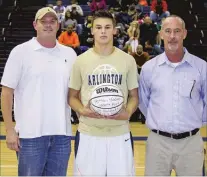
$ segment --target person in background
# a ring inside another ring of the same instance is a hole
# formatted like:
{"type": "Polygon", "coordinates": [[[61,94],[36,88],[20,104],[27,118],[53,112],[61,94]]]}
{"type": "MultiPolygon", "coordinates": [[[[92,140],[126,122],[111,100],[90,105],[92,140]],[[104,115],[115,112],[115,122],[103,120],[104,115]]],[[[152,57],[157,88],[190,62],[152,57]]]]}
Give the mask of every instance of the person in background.
{"type": "Polygon", "coordinates": [[[133,21],[137,21],[138,19],[138,13],[134,4],[132,5],[130,5],[128,9],[128,14],[130,17],[132,22],[133,21]]]}
{"type": "Polygon", "coordinates": [[[140,36],[139,41],[140,39],[140,43],[143,47],[143,50],[146,51],[153,51],[153,46],[157,44],[157,40],[158,30],[156,25],[152,23],[152,19],[151,21],[150,17],[145,17],[144,19],[144,23],[140,25],[140,36]]]}
{"type": "Polygon", "coordinates": [[[64,31],[67,29],[68,25],[70,25],[70,24],[74,26],[73,30],[76,31],[77,25],[77,21],[74,19],[72,19],[71,14],[71,13],[68,9],[65,13],[65,16],[61,24],[61,30],[64,31]]]}
{"type": "Polygon", "coordinates": [[[91,4],[89,1],[88,5],[90,6],[92,13],[93,13],[98,10],[102,10],[106,9],[106,4],[105,0],[92,0],[91,4]]]}
{"type": "Polygon", "coordinates": [[[126,43],[129,38],[127,35],[128,34],[126,34],[121,30],[120,26],[115,27],[117,28],[117,31],[115,36],[114,37],[114,46],[118,47],[119,49],[124,50],[125,43],[126,43]]]}
{"type": "Polygon", "coordinates": [[[140,10],[140,12],[143,12],[143,8],[144,6],[148,6],[148,4],[147,0],[138,0],[138,3],[134,5],[136,5],[135,8],[136,6],[136,10],[140,10]]]}
{"type": "Polygon", "coordinates": [[[160,24],[163,17],[164,18],[165,18],[169,16],[170,14],[170,12],[168,10],[168,6],[166,0],[152,0],[151,4],[151,8],[150,17],[153,21],[154,22],[158,24],[160,24]]]}
{"type": "Polygon", "coordinates": [[[138,45],[136,49],[136,52],[132,53],[131,51],[132,54],[130,54],[134,57],[138,68],[141,68],[144,64],[144,63],[150,59],[150,55],[146,52],[143,51],[143,49],[142,45],[138,45]]]}
{"type": "Polygon", "coordinates": [[[70,10],[71,14],[71,18],[77,21],[77,25],[76,30],[78,35],[81,35],[82,33],[83,28],[81,22],[82,24],[81,19],[82,15],[83,17],[83,11],[81,7],[81,6],[78,5],[76,0],[72,0],[72,5],[67,7],[66,9],[70,10]]]}
{"type": "Polygon", "coordinates": [[[71,47],[75,50],[78,55],[79,53],[79,49],[80,45],[79,38],[76,32],[73,31],[74,26],[71,24],[69,24],[66,30],[66,31],[61,33],[58,39],[59,43],[64,45],[67,46],[71,47]]]}
{"type": "Polygon", "coordinates": [[[58,16],[58,20],[60,24],[61,23],[65,15],[66,8],[65,10],[65,8],[62,4],[62,0],[57,0],[56,2],[56,6],[53,6],[53,8],[56,12],[58,16]]]}
{"type": "Polygon", "coordinates": [[[81,39],[81,46],[84,46],[89,48],[93,46],[94,41],[93,36],[91,33],[92,21],[93,17],[94,16],[90,15],[86,17],[86,20],[84,24],[83,25],[83,37],[81,39]]]}
{"type": "Polygon", "coordinates": [[[79,5],[78,6],[77,0],[71,0],[71,5],[68,5],[66,8],[67,11],[68,9],[71,13],[73,9],[76,9],[77,13],[81,16],[85,15],[83,13],[82,7],[79,5]]]}

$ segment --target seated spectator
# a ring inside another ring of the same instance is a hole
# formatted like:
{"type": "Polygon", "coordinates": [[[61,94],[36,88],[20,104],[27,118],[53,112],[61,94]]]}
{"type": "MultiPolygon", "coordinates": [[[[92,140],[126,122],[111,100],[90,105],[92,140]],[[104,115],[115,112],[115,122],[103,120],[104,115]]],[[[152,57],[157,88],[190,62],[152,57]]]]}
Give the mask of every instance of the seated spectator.
{"type": "Polygon", "coordinates": [[[142,6],[148,6],[148,4],[147,0],[138,0],[138,4],[142,6]]]}
{"type": "Polygon", "coordinates": [[[85,15],[83,13],[83,11],[80,5],[78,5],[77,0],[71,0],[71,5],[68,5],[66,8],[67,11],[68,9],[71,13],[74,8],[80,16],[81,16],[85,15]]]}
{"type": "Polygon", "coordinates": [[[130,5],[134,5],[138,3],[135,3],[135,0],[121,0],[121,5],[123,10],[124,10],[128,9],[130,5]]]}
{"type": "Polygon", "coordinates": [[[106,9],[106,4],[105,0],[92,0],[91,4],[89,1],[88,5],[89,5],[92,12],[93,13],[98,10],[101,10],[106,9]]]}
{"type": "Polygon", "coordinates": [[[134,21],[132,22],[131,22],[128,30],[127,31],[128,37],[129,39],[125,44],[124,50],[128,53],[131,54],[131,52],[135,52],[137,47],[139,43],[139,39],[140,33],[138,21],[134,21]],[[129,47],[131,47],[131,48],[130,52],[129,49],[128,51],[129,47]]]}
{"type": "Polygon", "coordinates": [[[58,16],[58,20],[60,24],[61,23],[65,15],[65,8],[62,4],[62,0],[57,0],[56,2],[56,6],[53,7],[53,8],[56,12],[58,16]]]}
{"type": "Polygon", "coordinates": [[[128,9],[122,11],[118,14],[117,14],[115,18],[117,23],[123,24],[125,29],[128,28],[129,28],[129,24],[132,22],[130,16],[128,14],[128,9]]]}
{"type": "MultiPolygon", "coordinates": [[[[71,18],[76,20],[78,24],[77,27],[77,31],[78,35],[81,35],[82,34],[82,30],[81,17],[83,14],[82,8],[78,5],[77,6],[77,2],[76,0],[72,0],[73,5],[72,3],[71,8],[71,18]]],[[[69,7],[68,8],[69,10],[69,7]]]]}
{"type": "Polygon", "coordinates": [[[74,29],[72,30],[76,31],[77,25],[77,21],[74,19],[72,19],[71,14],[71,13],[68,9],[65,13],[65,18],[64,16],[63,20],[61,24],[61,28],[64,32],[67,28],[69,24],[70,26],[70,24],[73,25],[74,29]]]}
{"type": "Polygon", "coordinates": [[[132,53],[133,58],[134,57],[138,68],[141,68],[144,64],[144,63],[150,59],[150,55],[146,52],[143,51],[143,47],[142,45],[138,45],[136,49],[136,52],[132,53]]]}
{"type": "Polygon", "coordinates": [[[136,31],[136,36],[139,40],[140,32],[139,25],[138,21],[135,21],[131,22],[129,27],[127,31],[129,38],[134,37],[135,37],[135,33],[136,31]]]}
{"type": "Polygon", "coordinates": [[[110,10],[112,7],[115,12],[120,12],[122,10],[121,1],[119,0],[112,0],[108,2],[109,8],[110,10]]]}
{"type": "Polygon", "coordinates": [[[148,49],[151,44],[152,48],[156,43],[156,39],[158,32],[157,26],[154,24],[153,24],[151,19],[149,18],[151,17],[145,17],[144,19],[144,23],[140,25],[140,36],[139,41],[140,39],[140,43],[143,47],[143,49],[145,52],[147,47],[148,49]]]}
{"type": "Polygon", "coordinates": [[[92,47],[94,43],[93,35],[91,33],[92,21],[93,17],[90,15],[86,17],[86,20],[83,26],[83,32],[81,40],[81,45],[84,46],[92,47]]]}
{"type": "Polygon", "coordinates": [[[132,21],[134,21],[138,20],[138,16],[137,11],[135,7],[135,5],[131,5],[128,10],[128,14],[131,18],[132,21]]]}
{"type": "Polygon", "coordinates": [[[160,23],[161,23],[162,18],[165,18],[170,15],[169,11],[168,10],[167,2],[164,0],[152,0],[151,4],[151,8],[150,17],[154,22],[159,24],[160,23]]]}
{"type": "Polygon", "coordinates": [[[122,50],[124,49],[124,46],[127,40],[128,40],[128,36],[121,30],[119,26],[115,27],[117,28],[117,32],[115,36],[114,37],[114,46],[115,46],[122,50]]]}
{"type": "Polygon", "coordinates": [[[79,47],[80,45],[79,38],[76,32],[73,31],[74,26],[71,24],[69,24],[67,28],[67,31],[61,33],[58,39],[59,43],[60,43],[66,46],[72,47],[77,53],[78,55],[79,53],[79,47]]]}
{"type": "Polygon", "coordinates": [[[141,12],[143,12],[143,8],[144,6],[148,6],[148,4],[147,0],[138,0],[138,4],[135,6],[137,11],[138,10],[141,12]]]}

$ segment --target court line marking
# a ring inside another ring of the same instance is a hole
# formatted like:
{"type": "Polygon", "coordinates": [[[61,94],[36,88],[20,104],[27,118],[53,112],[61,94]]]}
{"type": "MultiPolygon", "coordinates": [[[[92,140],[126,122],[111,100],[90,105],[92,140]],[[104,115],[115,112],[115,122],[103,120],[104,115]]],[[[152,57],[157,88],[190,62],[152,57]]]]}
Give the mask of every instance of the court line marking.
{"type": "MultiPolygon", "coordinates": [[[[136,141],[146,141],[147,139],[147,137],[145,136],[133,136],[133,140],[136,141]]],[[[5,140],[6,138],[6,136],[4,135],[0,135],[0,140],[5,140]]],[[[203,141],[207,142],[205,141],[207,141],[207,137],[203,137],[203,141]]],[[[71,140],[75,140],[75,136],[73,136],[72,135],[71,140]]]]}
{"type": "MultiPolygon", "coordinates": [[[[1,168],[17,168],[19,166],[15,165],[0,165],[1,168]]],[[[138,166],[134,168],[140,169],[144,169],[146,167],[142,166],[138,166]]]]}

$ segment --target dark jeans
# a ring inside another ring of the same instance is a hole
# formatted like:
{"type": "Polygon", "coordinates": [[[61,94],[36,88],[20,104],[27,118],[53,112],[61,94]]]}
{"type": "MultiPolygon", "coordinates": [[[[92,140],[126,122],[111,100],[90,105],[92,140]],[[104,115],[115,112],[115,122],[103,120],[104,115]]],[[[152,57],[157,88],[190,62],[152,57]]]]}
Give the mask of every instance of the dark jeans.
{"type": "Polygon", "coordinates": [[[46,136],[35,138],[20,138],[20,150],[17,155],[18,155],[18,175],[21,176],[66,176],[67,172],[68,163],[71,151],[71,137],[62,135],[56,135],[54,136],[46,136]]]}

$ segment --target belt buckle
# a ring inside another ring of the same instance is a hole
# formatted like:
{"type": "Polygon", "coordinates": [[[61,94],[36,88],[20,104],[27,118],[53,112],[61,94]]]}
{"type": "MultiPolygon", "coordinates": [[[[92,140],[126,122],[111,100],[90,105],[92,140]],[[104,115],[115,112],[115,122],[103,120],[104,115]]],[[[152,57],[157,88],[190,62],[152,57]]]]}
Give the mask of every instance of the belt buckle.
{"type": "Polygon", "coordinates": [[[192,131],[190,131],[189,134],[189,136],[192,136],[192,131]]]}
{"type": "Polygon", "coordinates": [[[173,136],[178,137],[178,134],[180,133],[173,133],[172,135],[171,133],[171,137],[172,139],[176,139],[177,138],[173,138],[173,136]]]}

